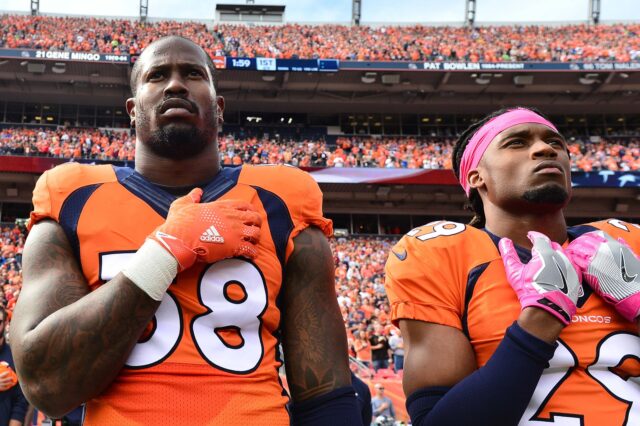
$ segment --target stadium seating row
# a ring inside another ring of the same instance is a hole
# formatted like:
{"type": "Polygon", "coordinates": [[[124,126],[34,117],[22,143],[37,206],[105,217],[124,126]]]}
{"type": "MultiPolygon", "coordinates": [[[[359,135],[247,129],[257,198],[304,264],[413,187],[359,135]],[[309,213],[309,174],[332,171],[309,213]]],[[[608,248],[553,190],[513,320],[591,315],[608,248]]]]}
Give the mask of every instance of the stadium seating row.
{"type": "Polygon", "coordinates": [[[465,61],[478,62],[540,61],[569,62],[615,61],[620,62],[640,60],[640,24],[546,26],[542,25],[514,26],[485,26],[473,28],[449,26],[377,26],[305,25],[289,24],[278,26],[217,25],[209,29],[202,23],[165,21],[151,23],[132,20],[70,17],[3,15],[0,19],[0,47],[71,51],[86,51],[136,55],[153,40],[169,34],[178,34],[195,40],[212,56],[300,58],[329,58],[361,60],[465,61]]]}
{"type": "MultiPolygon", "coordinates": [[[[363,167],[445,169],[451,169],[451,156],[454,140],[450,138],[402,137],[338,137],[335,144],[330,144],[323,140],[281,140],[252,137],[239,138],[230,133],[219,137],[219,146],[221,161],[225,165],[256,164],[289,164],[301,167],[363,167]]],[[[70,129],[5,128],[0,131],[0,155],[43,156],[78,159],[124,160],[133,161],[135,150],[135,138],[127,132],[80,128],[70,129]]],[[[596,142],[579,139],[571,140],[569,146],[574,170],[589,171],[595,170],[632,171],[640,170],[640,137],[600,139],[596,142]]]]}

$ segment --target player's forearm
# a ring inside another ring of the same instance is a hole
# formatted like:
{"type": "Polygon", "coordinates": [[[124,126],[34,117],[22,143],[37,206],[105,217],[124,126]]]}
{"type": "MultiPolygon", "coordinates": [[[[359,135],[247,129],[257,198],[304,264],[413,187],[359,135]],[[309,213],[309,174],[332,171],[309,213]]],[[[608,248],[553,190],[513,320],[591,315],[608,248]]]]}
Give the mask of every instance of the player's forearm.
{"type": "Polygon", "coordinates": [[[142,332],[152,318],[159,304],[127,279],[124,275],[120,274],[112,280],[93,292],[51,314],[26,333],[20,342],[16,342],[16,363],[25,394],[34,405],[48,415],[59,417],[89,399],[101,393],[115,378],[142,332]]]}
{"type": "Polygon", "coordinates": [[[317,426],[329,424],[336,426],[356,426],[362,423],[348,365],[347,339],[334,288],[334,271],[333,260],[327,240],[318,229],[308,228],[294,239],[295,249],[287,264],[287,271],[284,282],[283,302],[286,307],[283,318],[283,342],[287,377],[293,400],[291,415],[293,425],[317,426]]]}
{"type": "Polygon", "coordinates": [[[326,238],[318,229],[307,229],[295,238],[295,251],[289,259],[284,285],[283,297],[286,308],[283,317],[283,341],[288,383],[295,403],[316,397],[342,387],[351,385],[346,334],[336,299],[333,283],[333,260],[326,238]]]}
{"type": "MultiPolygon", "coordinates": [[[[514,323],[508,330],[502,341],[485,366],[481,367],[451,388],[440,386],[423,388],[412,393],[407,400],[407,408],[415,426],[439,426],[469,424],[484,424],[496,426],[509,426],[517,424],[524,412],[545,369],[555,350],[555,346],[546,343],[529,334],[514,323]],[[460,410],[460,406],[465,406],[465,410],[460,410]]],[[[411,359],[408,360],[405,376],[409,373],[411,359]]]]}

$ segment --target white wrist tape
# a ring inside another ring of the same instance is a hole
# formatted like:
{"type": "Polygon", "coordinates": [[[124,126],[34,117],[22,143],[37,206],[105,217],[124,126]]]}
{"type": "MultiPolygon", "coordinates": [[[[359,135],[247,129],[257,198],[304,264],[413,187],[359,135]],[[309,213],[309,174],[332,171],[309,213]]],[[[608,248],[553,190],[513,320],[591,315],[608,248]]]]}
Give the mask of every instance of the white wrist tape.
{"type": "Polygon", "coordinates": [[[148,238],[121,272],[155,301],[161,301],[168,288],[177,274],[178,268],[178,262],[172,255],[157,242],[148,238]]]}

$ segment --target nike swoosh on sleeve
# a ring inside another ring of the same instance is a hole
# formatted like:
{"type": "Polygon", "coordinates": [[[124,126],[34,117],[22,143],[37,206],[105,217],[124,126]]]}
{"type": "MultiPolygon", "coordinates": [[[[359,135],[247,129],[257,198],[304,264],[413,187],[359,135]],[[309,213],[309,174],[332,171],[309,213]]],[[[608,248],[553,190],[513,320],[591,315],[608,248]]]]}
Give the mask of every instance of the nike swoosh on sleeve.
{"type": "Polygon", "coordinates": [[[402,253],[398,253],[392,250],[392,252],[400,261],[404,261],[407,257],[407,251],[405,250],[404,249],[402,253]]]}

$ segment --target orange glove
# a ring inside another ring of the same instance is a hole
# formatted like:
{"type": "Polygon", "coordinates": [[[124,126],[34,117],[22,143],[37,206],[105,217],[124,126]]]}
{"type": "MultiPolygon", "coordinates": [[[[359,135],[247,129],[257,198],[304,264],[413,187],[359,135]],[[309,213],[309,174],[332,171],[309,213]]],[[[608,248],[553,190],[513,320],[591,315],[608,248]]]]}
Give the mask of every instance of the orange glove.
{"type": "Polygon", "coordinates": [[[215,201],[201,204],[202,189],[196,187],[187,195],[176,200],[171,204],[166,221],[155,230],[148,238],[156,241],[178,261],[178,272],[188,269],[197,261],[212,263],[222,259],[240,256],[252,259],[258,255],[256,246],[260,236],[261,217],[250,203],[234,200],[215,201]]]}
{"type": "Polygon", "coordinates": [[[18,380],[16,373],[12,369],[7,362],[3,361],[0,364],[0,391],[5,391],[11,388],[17,384],[18,380]]]}

